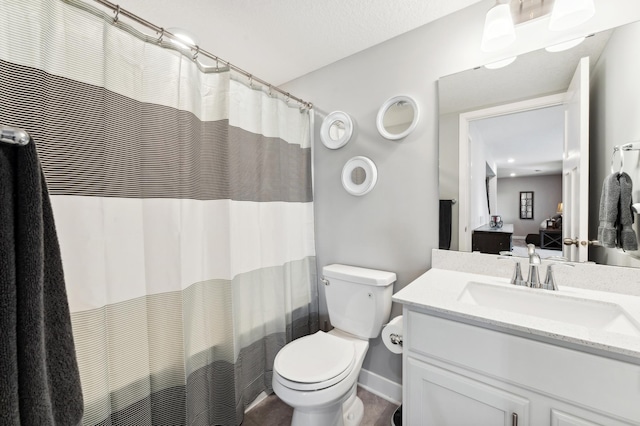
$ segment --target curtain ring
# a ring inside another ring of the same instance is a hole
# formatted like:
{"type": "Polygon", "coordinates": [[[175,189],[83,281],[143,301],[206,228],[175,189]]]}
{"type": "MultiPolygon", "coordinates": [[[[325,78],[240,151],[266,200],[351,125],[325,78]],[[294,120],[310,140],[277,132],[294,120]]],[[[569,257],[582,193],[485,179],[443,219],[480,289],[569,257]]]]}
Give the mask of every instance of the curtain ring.
{"type": "Polygon", "coordinates": [[[117,5],[115,12],[115,15],[113,21],[114,24],[118,22],[119,16],[121,10],[120,5],[117,5]]]}
{"type": "Polygon", "coordinates": [[[192,58],[193,61],[194,59],[194,62],[197,58],[199,53],[199,49],[200,49],[198,45],[196,45],[196,50],[192,58]]]}
{"type": "Polygon", "coordinates": [[[285,102],[288,104],[290,100],[290,93],[288,92],[286,93],[285,102]]]}
{"type": "Polygon", "coordinates": [[[165,30],[164,28],[161,28],[161,32],[159,37],[157,41],[157,43],[161,44],[164,36],[165,30]]]}
{"type": "Polygon", "coordinates": [[[270,83],[268,86],[268,93],[269,97],[272,97],[272,86],[270,83]]]}
{"type": "Polygon", "coordinates": [[[249,87],[252,88],[253,88],[253,78],[251,74],[248,75],[249,81],[249,87]]]}
{"type": "Polygon", "coordinates": [[[616,173],[616,169],[614,167],[615,153],[618,152],[620,153],[620,163],[617,174],[618,173],[622,173],[623,172],[624,164],[624,150],[619,147],[620,146],[615,146],[613,150],[612,156],[611,159],[611,174],[616,173]]]}

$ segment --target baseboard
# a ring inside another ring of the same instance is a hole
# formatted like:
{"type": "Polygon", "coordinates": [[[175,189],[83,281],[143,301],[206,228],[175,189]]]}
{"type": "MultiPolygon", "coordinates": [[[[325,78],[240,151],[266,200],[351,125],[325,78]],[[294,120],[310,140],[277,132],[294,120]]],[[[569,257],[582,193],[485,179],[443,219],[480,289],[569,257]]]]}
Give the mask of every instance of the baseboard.
{"type": "Polygon", "coordinates": [[[263,401],[265,399],[269,396],[263,391],[257,396],[245,410],[245,414],[246,413],[253,408],[263,401]]]}
{"type": "Polygon", "coordinates": [[[402,400],[402,385],[394,382],[373,372],[363,369],[361,369],[358,380],[358,384],[364,389],[384,399],[397,405],[400,405],[402,400]]]}

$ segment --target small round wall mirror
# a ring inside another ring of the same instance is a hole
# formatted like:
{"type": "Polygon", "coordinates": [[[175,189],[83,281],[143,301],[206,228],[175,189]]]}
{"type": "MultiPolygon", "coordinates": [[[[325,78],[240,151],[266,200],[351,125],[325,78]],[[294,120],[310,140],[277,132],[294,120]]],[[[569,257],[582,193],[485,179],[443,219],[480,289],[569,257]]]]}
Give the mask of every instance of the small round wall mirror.
{"type": "Polygon", "coordinates": [[[408,96],[401,95],[390,98],[382,105],[378,113],[376,123],[378,131],[384,138],[392,140],[402,139],[411,133],[417,125],[419,116],[419,111],[418,106],[414,99],[408,96]]]}
{"type": "Polygon", "coordinates": [[[331,113],[323,120],[320,131],[320,137],[323,144],[330,149],[337,149],[342,147],[351,139],[353,132],[353,122],[349,115],[340,111],[335,111],[331,113]]]}
{"type": "Polygon", "coordinates": [[[342,182],[343,186],[348,193],[355,196],[361,196],[366,194],[372,190],[377,181],[377,169],[374,162],[369,158],[361,156],[350,158],[343,168],[342,175],[342,182]]]}

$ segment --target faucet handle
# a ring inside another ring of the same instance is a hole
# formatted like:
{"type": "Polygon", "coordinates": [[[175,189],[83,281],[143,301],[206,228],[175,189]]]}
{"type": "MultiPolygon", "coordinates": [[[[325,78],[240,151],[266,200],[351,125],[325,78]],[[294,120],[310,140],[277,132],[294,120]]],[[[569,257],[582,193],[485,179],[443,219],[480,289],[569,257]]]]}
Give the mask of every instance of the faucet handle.
{"type": "Polygon", "coordinates": [[[547,270],[546,277],[544,282],[540,288],[548,290],[559,291],[553,272],[553,266],[559,265],[573,267],[576,265],[569,263],[556,261],[556,262],[551,263],[547,266],[547,270]]]}
{"type": "Polygon", "coordinates": [[[510,283],[516,285],[527,285],[523,278],[521,270],[520,261],[521,258],[510,255],[500,256],[497,258],[500,260],[510,260],[514,262],[514,271],[510,283]]]}

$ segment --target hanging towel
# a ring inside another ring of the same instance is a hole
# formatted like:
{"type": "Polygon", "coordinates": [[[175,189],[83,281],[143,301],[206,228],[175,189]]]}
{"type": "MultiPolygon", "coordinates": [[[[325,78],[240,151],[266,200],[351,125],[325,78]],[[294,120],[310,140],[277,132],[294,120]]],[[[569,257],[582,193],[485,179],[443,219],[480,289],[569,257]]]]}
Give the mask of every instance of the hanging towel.
{"type": "Polygon", "coordinates": [[[46,426],[75,425],[80,423],[83,411],[83,401],[73,339],[60,253],[50,201],[34,144],[32,140],[27,146],[19,147],[0,143],[0,425],[46,426]]]}
{"type": "Polygon", "coordinates": [[[620,198],[620,184],[618,178],[618,173],[612,173],[604,179],[602,188],[600,204],[599,216],[598,239],[604,247],[611,248],[615,248],[617,235],[618,209],[620,198]]]}
{"type": "Polygon", "coordinates": [[[448,250],[450,249],[452,234],[452,200],[440,200],[439,207],[439,249],[443,249],[448,250]]]}
{"type": "Polygon", "coordinates": [[[631,250],[637,250],[638,246],[636,234],[632,227],[633,222],[632,201],[632,182],[631,178],[628,174],[623,172],[619,176],[618,178],[620,186],[620,199],[618,237],[618,247],[626,251],[631,250]]]}

